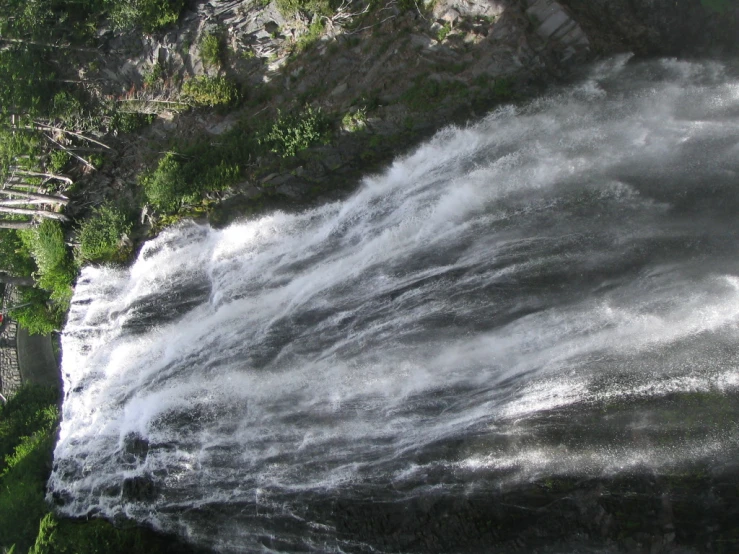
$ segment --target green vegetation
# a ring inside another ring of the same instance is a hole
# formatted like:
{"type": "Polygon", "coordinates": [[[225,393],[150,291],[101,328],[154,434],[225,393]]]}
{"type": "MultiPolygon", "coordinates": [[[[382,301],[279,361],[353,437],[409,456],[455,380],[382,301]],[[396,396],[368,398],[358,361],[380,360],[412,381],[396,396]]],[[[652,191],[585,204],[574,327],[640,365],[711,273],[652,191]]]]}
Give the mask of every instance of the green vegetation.
{"type": "Polygon", "coordinates": [[[37,267],[36,274],[36,282],[39,287],[49,292],[51,300],[66,309],[71,299],[72,291],[72,284],[76,276],[76,270],[67,250],[61,225],[58,221],[47,219],[35,228],[21,232],[21,238],[32,257],[37,267]]]}
{"type": "Polygon", "coordinates": [[[148,200],[154,207],[167,212],[172,212],[177,210],[182,202],[187,200],[190,195],[183,177],[180,161],[175,153],[169,152],[159,160],[157,167],[152,171],[145,174],[141,177],[141,184],[148,200]]]}
{"type": "Polygon", "coordinates": [[[308,29],[308,32],[298,38],[296,42],[296,52],[298,53],[303,52],[319,41],[325,30],[325,25],[324,20],[320,17],[314,17],[308,29]]]}
{"type": "Polygon", "coordinates": [[[195,105],[215,107],[234,103],[238,98],[238,92],[234,83],[225,77],[217,77],[199,76],[185,82],[182,89],[183,98],[187,101],[195,105]]]}
{"type": "Polygon", "coordinates": [[[223,42],[221,37],[218,33],[210,32],[203,35],[198,46],[199,48],[200,55],[205,65],[209,67],[220,68],[223,64],[223,59],[225,52],[223,42]]]}
{"type": "Polygon", "coordinates": [[[231,142],[223,151],[211,148],[204,144],[196,144],[181,155],[170,151],[160,159],[155,169],[142,175],[141,181],[147,200],[156,208],[165,213],[175,213],[183,207],[192,207],[203,200],[206,194],[223,190],[237,181],[241,174],[240,166],[236,160],[247,141],[239,145],[231,142]]]}
{"type": "Polygon", "coordinates": [[[441,42],[446,38],[451,31],[451,24],[447,21],[442,28],[438,31],[437,35],[437,39],[440,43],[441,42]]]}
{"type": "Polygon", "coordinates": [[[161,64],[156,63],[151,66],[151,68],[143,73],[143,80],[145,87],[152,88],[156,86],[162,82],[164,78],[165,71],[161,64]]]}
{"type": "Polygon", "coordinates": [[[66,315],[66,306],[51,301],[49,292],[42,289],[30,287],[19,287],[20,307],[10,311],[9,315],[31,334],[37,334],[46,335],[61,329],[66,315]]]}
{"type": "Polygon", "coordinates": [[[58,392],[54,389],[26,385],[0,409],[0,506],[0,547],[11,548],[14,544],[17,552],[24,552],[34,543],[40,520],[48,510],[44,500],[45,492],[45,482],[49,475],[58,414],[56,407],[58,392]]]}
{"type": "Polygon", "coordinates": [[[327,143],[330,139],[331,134],[330,123],[320,109],[314,109],[309,106],[299,113],[281,114],[266,131],[259,136],[258,143],[274,153],[284,158],[294,156],[300,151],[318,143],[327,143]]]}
{"type": "Polygon", "coordinates": [[[329,16],[333,14],[335,6],[332,0],[276,0],[278,9],[283,16],[290,17],[300,12],[310,15],[329,16]]]}
{"type": "Polygon", "coordinates": [[[712,12],[722,14],[728,12],[732,7],[732,0],[700,0],[703,7],[712,12]]]}
{"type": "Polygon", "coordinates": [[[342,128],[350,132],[355,132],[363,129],[366,127],[367,119],[367,112],[366,108],[360,108],[346,113],[342,119],[342,128]]]}
{"type": "Polygon", "coordinates": [[[83,223],[79,233],[80,246],[78,251],[78,255],[81,262],[123,262],[131,253],[131,244],[122,240],[131,232],[132,224],[129,218],[118,208],[108,205],[103,205],[95,210],[92,216],[83,223]]]}
{"type": "Polygon", "coordinates": [[[0,519],[0,552],[39,554],[171,554],[188,551],[183,545],[155,535],[147,530],[137,528],[119,529],[102,520],[76,521],[58,518],[50,512],[45,500],[45,485],[51,470],[52,455],[59,416],[57,408],[59,393],[56,388],[25,384],[4,406],[0,406],[0,519]]]}
{"type": "Polygon", "coordinates": [[[176,22],[184,5],[184,0],[104,0],[103,5],[107,8],[109,17],[118,30],[129,30],[138,27],[150,34],[176,22]]]}

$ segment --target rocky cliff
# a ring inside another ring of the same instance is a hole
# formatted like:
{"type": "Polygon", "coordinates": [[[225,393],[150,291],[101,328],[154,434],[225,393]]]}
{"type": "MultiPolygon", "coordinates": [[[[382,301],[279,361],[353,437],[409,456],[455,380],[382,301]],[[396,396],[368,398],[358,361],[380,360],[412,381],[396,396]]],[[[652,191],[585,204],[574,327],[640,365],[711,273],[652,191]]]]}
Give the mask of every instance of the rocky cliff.
{"type": "Polygon", "coordinates": [[[639,55],[713,55],[737,52],[737,0],[458,0],[388,0],[378,3],[346,0],[329,15],[283,14],[275,0],[267,3],[250,0],[197,0],[168,33],[151,36],[100,31],[103,55],[87,66],[97,94],[159,115],[158,122],[138,139],[121,147],[120,162],[112,165],[82,193],[89,202],[89,190],[104,198],[135,187],[139,173],[152,164],[151,152],[200,136],[217,138],[239,124],[307,106],[318,107],[341,125],[331,146],[313,146],[308,153],[291,160],[251,159],[247,178],[224,195],[215,219],[223,222],[269,197],[300,203],[355,181],[358,176],[394,156],[441,126],[475,117],[500,104],[535,94],[548,84],[562,80],[585,63],[617,53],[633,52],[639,55]],[[237,83],[246,99],[237,110],[178,110],[182,83],[202,75],[225,76],[237,83]],[[204,56],[203,42],[211,37],[222,45],[217,63],[204,56]]]}

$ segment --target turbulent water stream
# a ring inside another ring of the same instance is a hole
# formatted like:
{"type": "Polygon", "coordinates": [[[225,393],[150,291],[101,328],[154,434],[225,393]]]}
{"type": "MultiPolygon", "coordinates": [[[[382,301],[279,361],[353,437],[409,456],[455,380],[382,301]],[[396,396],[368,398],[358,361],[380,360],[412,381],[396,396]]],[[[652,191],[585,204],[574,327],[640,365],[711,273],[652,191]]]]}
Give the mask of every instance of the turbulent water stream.
{"type": "Polygon", "coordinates": [[[129,269],[85,268],[78,283],[63,340],[64,417],[50,485],[54,499],[67,514],[125,515],[223,551],[367,551],[382,547],[383,522],[364,532],[352,532],[351,508],[355,501],[389,506],[431,498],[462,499],[562,475],[590,477],[673,472],[695,465],[717,472],[738,457],[739,385],[739,77],[727,65],[668,60],[630,65],[625,57],[599,65],[579,84],[523,106],[502,107],[470,127],[446,129],[381,174],[367,178],[350,198],[297,214],[278,213],[218,230],[188,222],[148,243],[129,269]]]}

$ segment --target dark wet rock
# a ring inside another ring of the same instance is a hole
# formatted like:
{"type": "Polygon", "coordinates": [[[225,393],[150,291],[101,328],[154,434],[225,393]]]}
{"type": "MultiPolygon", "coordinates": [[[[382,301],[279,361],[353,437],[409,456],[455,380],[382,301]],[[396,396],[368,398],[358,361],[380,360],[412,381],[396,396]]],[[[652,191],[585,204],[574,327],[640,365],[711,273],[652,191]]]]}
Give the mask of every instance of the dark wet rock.
{"type": "Polygon", "coordinates": [[[558,0],[582,26],[599,51],[604,53],[618,51],[634,51],[639,54],[653,55],[708,54],[724,52],[736,52],[739,47],[737,32],[739,28],[739,7],[734,1],[722,14],[711,10],[707,3],[700,0],[681,0],[677,3],[673,0],[558,0]]]}
{"type": "Polygon", "coordinates": [[[63,491],[53,491],[51,494],[51,500],[53,504],[58,507],[62,507],[70,503],[73,499],[70,493],[63,491]]]}
{"type": "Polygon", "coordinates": [[[146,458],[149,450],[149,441],[139,435],[131,433],[124,438],[123,452],[126,457],[133,458],[137,460],[142,460],[146,458]]]}
{"type": "Polygon", "coordinates": [[[102,494],[105,496],[116,497],[120,495],[122,490],[120,485],[115,484],[113,485],[108,486],[104,489],[102,494]]]}
{"type": "Polygon", "coordinates": [[[124,479],[122,485],[122,496],[124,500],[131,501],[150,501],[157,497],[157,488],[151,477],[145,476],[138,476],[124,479]]]}

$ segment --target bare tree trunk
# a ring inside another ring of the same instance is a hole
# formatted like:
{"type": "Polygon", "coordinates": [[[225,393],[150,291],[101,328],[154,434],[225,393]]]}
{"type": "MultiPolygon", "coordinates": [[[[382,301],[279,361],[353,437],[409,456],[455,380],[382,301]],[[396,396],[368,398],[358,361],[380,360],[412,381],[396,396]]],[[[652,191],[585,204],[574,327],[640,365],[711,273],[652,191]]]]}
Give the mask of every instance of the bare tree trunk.
{"type": "MultiPolygon", "coordinates": [[[[50,195],[16,190],[5,188],[7,189],[0,189],[0,195],[11,196],[15,196],[27,199],[35,200],[41,202],[58,205],[68,205],[69,199],[63,196],[50,195]]],[[[7,201],[0,201],[0,203],[7,203],[7,201]]]]}
{"type": "Polygon", "coordinates": [[[26,221],[13,221],[5,220],[7,221],[0,220],[0,228],[20,230],[23,229],[27,229],[32,227],[34,223],[32,220],[26,221]]]}
{"type": "Polygon", "coordinates": [[[34,121],[34,126],[26,126],[23,128],[35,130],[56,131],[75,136],[82,139],[99,145],[108,150],[112,150],[110,147],[101,142],[76,132],[42,123],[43,122],[34,121]]]}
{"type": "Polygon", "coordinates": [[[67,148],[55,140],[51,137],[45,134],[44,136],[54,144],[75,158],[80,161],[85,165],[93,170],[97,171],[97,169],[88,161],[73,151],[67,148]]]}
{"type": "Polygon", "coordinates": [[[0,271],[0,283],[2,283],[17,286],[34,286],[34,281],[32,277],[21,277],[13,276],[4,271],[0,271]]]}
{"type": "Polygon", "coordinates": [[[5,213],[19,214],[32,216],[36,216],[64,221],[70,220],[63,214],[50,211],[7,207],[0,205],[0,212],[5,213]]]}
{"type": "Polygon", "coordinates": [[[15,168],[14,170],[17,174],[34,177],[42,177],[59,180],[71,185],[74,182],[70,178],[65,176],[54,174],[39,172],[28,171],[15,168]]]}
{"type": "Polygon", "coordinates": [[[10,38],[4,37],[0,37],[0,42],[5,42],[28,45],[39,46],[50,48],[71,50],[85,52],[98,52],[98,50],[92,48],[76,47],[71,46],[67,45],[58,45],[54,44],[22,39],[10,38]]]}
{"type": "Polygon", "coordinates": [[[24,199],[13,198],[9,199],[0,200],[0,206],[14,206],[35,205],[39,205],[48,204],[48,202],[35,199],[24,199]]]}

